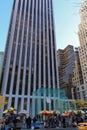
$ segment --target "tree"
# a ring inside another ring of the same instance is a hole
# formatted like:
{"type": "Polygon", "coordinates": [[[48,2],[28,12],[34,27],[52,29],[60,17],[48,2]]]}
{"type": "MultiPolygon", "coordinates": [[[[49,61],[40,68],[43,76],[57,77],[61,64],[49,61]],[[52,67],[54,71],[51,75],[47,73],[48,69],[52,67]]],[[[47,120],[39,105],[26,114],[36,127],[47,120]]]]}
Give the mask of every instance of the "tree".
{"type": "Polygon", "coordinates": [[[76,100],[75,101],[77,110],[78,109],[83,109],[84,107],[85,101],[83,100],[78,100],[80,99],[76,100]]]}

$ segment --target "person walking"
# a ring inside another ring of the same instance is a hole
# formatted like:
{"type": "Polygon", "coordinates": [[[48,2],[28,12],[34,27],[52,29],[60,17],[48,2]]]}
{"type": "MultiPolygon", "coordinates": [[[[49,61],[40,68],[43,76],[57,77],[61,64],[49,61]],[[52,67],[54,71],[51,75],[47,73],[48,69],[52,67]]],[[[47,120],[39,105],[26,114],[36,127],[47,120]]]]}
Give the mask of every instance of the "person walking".
{"type": "Polygon", "coordinates": [[[64,116],[62,121],[63,125],[63,128],[67,127],[66,126],[65,118],[64,116]]]}
{"type": "Polygon", "coordinates": [[[26,119],[27,128],[31,128],[31,118],[30,116],[27,118],[26,119]]]}

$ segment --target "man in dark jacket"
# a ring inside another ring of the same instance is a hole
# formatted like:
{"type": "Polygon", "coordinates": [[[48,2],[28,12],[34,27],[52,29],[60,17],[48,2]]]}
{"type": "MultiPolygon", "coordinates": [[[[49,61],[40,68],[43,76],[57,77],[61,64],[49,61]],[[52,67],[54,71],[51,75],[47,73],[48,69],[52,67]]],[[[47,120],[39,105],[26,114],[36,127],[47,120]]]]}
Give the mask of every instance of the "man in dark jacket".
{"type": "Polygon", "coordinates": [[[31,117],[29,116],[26,120],[27,128],[31,128],[31,117]]]}

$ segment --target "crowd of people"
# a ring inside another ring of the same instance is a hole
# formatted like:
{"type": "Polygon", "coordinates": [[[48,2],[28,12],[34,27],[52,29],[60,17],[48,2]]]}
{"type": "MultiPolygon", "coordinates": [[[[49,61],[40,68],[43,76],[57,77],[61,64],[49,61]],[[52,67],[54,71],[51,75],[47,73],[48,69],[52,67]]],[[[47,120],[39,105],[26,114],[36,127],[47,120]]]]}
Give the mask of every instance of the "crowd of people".
{"type": "Polygon", "coordinates": [[[85,120],[86,116],[85,114],[81,114],[81,112],[79,112],[76,114],[72,112],[68,115],[70,116],[63,116],[62,114],[58,114],[58,115],[54,113],[55,114],[43,115],[37,115],[33,118],[32,119],[29,115],[27,118],[27,114],[23,114],[17,115],[19,114],[14,114],[13,110],[12,112],[11,110],[9,113],[3,116],[3,119],[1,123],[1,130],[11,130],[9,129],[13,128],[13,130],[17,130],[18,126],[17,127],[17,122],[20,121],[22,126],[20,127],[28,128],[28,129],[32,127],[32,124],[35,124],[37,122],[43,123],[43,127],[48,128],[62,127],[66,128],[64,127],[68,127],[71,126],[76,127],[79,122],[83,122],[85,120]],[[42,117],[45,116],[45,119],[42,117]]]}
{"type": "Polygon", "coordinates": [[[74,112],[69,113],[69,115],[67,116],[63,116],[62,114],[56,115],[57,114],[51,115],[50,114],[47,118],[45,125],[46,128],[50,128],[61,127],[65,128],[66,127],[77,127],[78,123],[83,122],[84,122],[87,117],[86,118],[86,114],[82,114],[79,110],[76,115],[74,112]]]}
{"type": "Polygon", "coordinates": [[[0,123],[0,130],[17,130],[19,128],[31,128],[31,118],[29,115],[27,118],[26,114],[14,114],[14,112],[13,111],[9,111],[7,114],[3,115],[3,117],[0,121],[1,125],[0,123]]]}

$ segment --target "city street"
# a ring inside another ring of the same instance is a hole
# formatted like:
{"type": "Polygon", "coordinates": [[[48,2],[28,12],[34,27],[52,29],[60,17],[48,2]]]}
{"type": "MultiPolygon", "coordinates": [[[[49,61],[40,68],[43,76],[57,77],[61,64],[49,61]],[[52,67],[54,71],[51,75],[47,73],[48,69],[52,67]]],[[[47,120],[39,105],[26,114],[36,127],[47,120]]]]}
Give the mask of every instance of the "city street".
{"type": "MultiPolygon", "coordinates": [[[[36,129],[39,130],[52,130],[50,129],[55,130],[78,130],[78,129],[74,127],[75,128],[53,128],[41,129],[36,129]]],[[[31,130],[29,129],[20,129],[23,130],[31,130]]]]}
{"type": "MultiPolygon", "coordinates": [[[[52,130],[78,130],[77,128],[53,128],[55,129],[52,128],[52,130]]],[[[51,129],[43,129],[46,130],[51,130],[51,129]]]]}
{"type": "Polygon", "coordinates": [[[87,120],[87,0],[72,0],[73,3],[69,0],[10,0],[9,1],[0,0],[0,18],[0,130],[5,129],[30,130],[35,130],[33,129],[42,130],[77,130],[81,127],[86,127],[87,125],[85,121],[87,120]]]}

